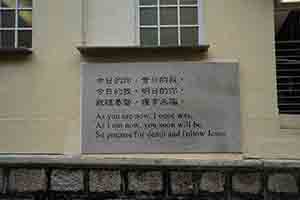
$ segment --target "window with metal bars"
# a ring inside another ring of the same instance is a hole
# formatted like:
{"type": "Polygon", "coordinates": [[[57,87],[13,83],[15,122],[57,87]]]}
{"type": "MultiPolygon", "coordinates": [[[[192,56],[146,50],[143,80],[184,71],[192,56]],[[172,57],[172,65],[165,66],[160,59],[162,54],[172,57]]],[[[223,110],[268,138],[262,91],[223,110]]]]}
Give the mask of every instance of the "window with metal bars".
{"type": "Polygon", "coordinates": [[[139,0],[139,28],[140,46],[195,46],[201,45],[203,39],[203,35],[202,0],[139,0]]]}
{"type": "Polygon", "coordinates": [[[281,114],[300,114],[300,24],[300,12],[299,8],[294,10],[290,11],[285,21],[282,25],[276,36],[276,48],[277,70],[277,78],[278,98],[279,110],[281,114]]]}
{"type": "Polygon", "coordinates": [[[32,48],[32,0],[0,0],[0,48],[32,48]]]}

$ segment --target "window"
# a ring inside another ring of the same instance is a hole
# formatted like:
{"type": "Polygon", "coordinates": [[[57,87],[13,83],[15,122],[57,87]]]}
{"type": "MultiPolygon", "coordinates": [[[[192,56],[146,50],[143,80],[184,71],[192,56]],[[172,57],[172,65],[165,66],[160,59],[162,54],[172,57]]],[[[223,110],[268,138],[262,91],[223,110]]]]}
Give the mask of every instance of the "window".
{"type": "Polygon", "coordinates": [[[140,45],[143,46],[197,46],[201,44],[203,39],[203,35],[202,8],[202,0],[139,0],[139,29],[140,45]]]}
{"type": "Polygon", "coordinates": [[[300,114],[300,28],[299,23],[300,15],[299,4],[295,4],[288,7],[282,7],[282,4],[277,4],[275,19],[276,25],[276,47],[277,69],[277,80],[278,96],[279,112],[282,114],[300,114]]]}
{"type": "Polygon", "coordinates": [[[0,0],[0,48],[32,48],[32,0],[0,0]]]}

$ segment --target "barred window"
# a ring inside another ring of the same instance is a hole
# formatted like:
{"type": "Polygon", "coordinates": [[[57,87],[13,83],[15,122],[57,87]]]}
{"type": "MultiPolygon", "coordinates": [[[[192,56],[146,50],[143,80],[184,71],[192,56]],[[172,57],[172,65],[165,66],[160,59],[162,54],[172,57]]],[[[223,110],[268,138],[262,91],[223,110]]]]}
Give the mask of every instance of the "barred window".
{"type": "Polygon", "coordinates": [[[32,48],[32,0],[0,0],[0,48],[32,48]]]}
{"type": "MultiPolygon", "coordinates": [[[[291,4],[285,5],[279,2],[275,5],[277,5],[275,12],[276,32],[276,50],[277,72],[277,82],[278,96],[279,112],[282,114],[300,114],[300,25],[299,27],[300,12],[299,8],[300,4],[291,4]]],[[[287,1],[280,1],[283,2],[289,2],[287,1]]],[[[289,1],[290,3],[293,1],[289,1]]]]}
{"type": "Polygon", "coordinates": [[[139,0],[139,30],[140,42],[141,46],[197,46],[201,44],[203,39],[202,4],[202,0],[139,0]]]}

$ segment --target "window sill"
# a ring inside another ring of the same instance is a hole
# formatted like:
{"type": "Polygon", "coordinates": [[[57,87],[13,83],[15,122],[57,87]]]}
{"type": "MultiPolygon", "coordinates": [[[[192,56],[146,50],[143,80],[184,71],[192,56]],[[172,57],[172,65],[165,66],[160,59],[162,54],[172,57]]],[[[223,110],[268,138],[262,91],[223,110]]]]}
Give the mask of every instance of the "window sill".
{"type": "Polygon", "coordinates": [[[296,131],[299,135],[300,133],[300,115],[295,115],[281,114],[280,117],[280,129],[283,130],[290,130],[287,132],[291,132],[291,130],[295,130],[292,132],[296,131]]]}
{"type": "Polygon", "coordinates": [[[32,49],[28,48],[1,48],[0,46],[0,57],[15,56],[26,56],[32,54],[32,49]]]}
{"type": "Polygon", "coordinates": [[[192,54],[199,53],[207,52],[209,45],[199,45],[201,46],[183,47],[148,47],[132,46],[116,47],[112,47],[90,46],[81,46],[77,47],[83,57],[96,57],[117,56],[126,57],[126,56],[130,57],[134,56],[137,58],[142,57],[146,57],[151,56],[149,57],[158,56],[160,57],[165,56],[173,56],[177,55],[184,56],[191,56],[192,54]]]}

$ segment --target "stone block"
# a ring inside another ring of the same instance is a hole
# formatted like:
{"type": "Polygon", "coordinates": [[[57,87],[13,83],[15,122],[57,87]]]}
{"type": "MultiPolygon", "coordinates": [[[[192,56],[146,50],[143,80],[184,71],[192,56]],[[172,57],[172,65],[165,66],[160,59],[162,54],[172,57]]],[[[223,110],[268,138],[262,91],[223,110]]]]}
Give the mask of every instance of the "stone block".
{"type": "Polygon", "coordinates": [[[34,200],[34,197],[22,197],[24,198],[17,197],[5,198],[1,198],[0,196],[0,200],[34,200]]]}
{"type": "Polygon", "coordinates": [[[224,190],[225,181],[225,177],[223,173],[217,172],[206,172],[208,173],[203,173],[201,179],[200,189],[203,191],[211,192],[214,193],[219,192],[223,192],[224,190]]]}
{"type": "Polygon", "coordinates": [[[232,176],[232,183],[233,191],[236,192],[243,193],[258,194],[261,190],[262,185],[261,182],[261,177],[259,173],[238,173],[232,176]]]}
{"type": "Polygon", "coordinates": [[[91,170],[89,174],[89,183],[90,191],[93,192],[115,192],[120,191],[121,185],[121,180],[120,171],[116,171],[98,170],[91,170]]]}
{"type": "Polygon", "coordinates": [[[274,174],[269,176],[268,181],[268,189],[270,192],[285,193],[297,193],[298,191],[297,183],[296,179],[293,175],[289,174],[285,174],[281,173],[282,174],[274,174]]]}
{"type": "MultiPolygon", "coordinates": [[[[232,196],[230,200],[264,200],[264,198],[260,196],[244,195],[246,196],[232,196]]],[[[269,200],[273,200],[275,199],[271,199],[269,200]]]]}
{"type": "Polygon", "coordinates": [[[13,198],[9,200],[34,200],[34,197],[29,197],[31,198],[28,197],[24,197],[26,198],[13,198]]]}
{"type": "Polygon", "coordinates": [[[84,188],[84,174],[82,170],[53,170],[51,174],[51,190],[54,191],[82,191],[84,188]]]}
{"type": "Polygon", "coordinates": [[[193,176],[192,172],[171,172],[171,178],[170,176],[171,182],[171,189],[173,194],[188,194],[193,193],[193,176]]]}
{"type": "Polygon", "coordinates": [[[47,189],[47,177],[44,169],[11,169],[9,175],[9,191],[16,192],[29,192],[46,191],[47,189]]]}
{"type": "Polygon", "coordinates": [[[161,172],[153,171],[138,171],[136,172],[130,172],[128,173],[129,191],[140,192],[146,192],[150,193],[154,192],[158,192],[162,191],[163,186],[162,181],[162,176],[161,172]]]}

